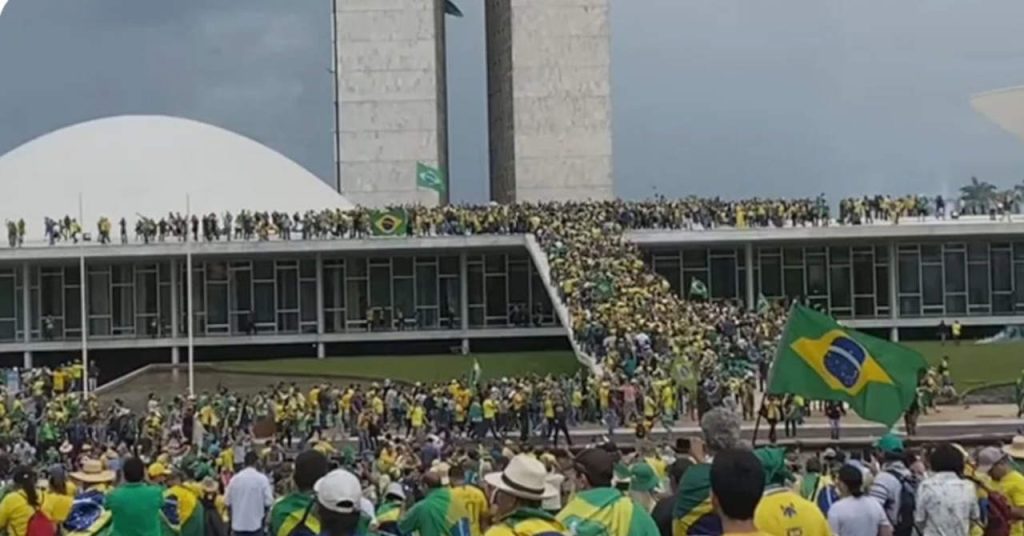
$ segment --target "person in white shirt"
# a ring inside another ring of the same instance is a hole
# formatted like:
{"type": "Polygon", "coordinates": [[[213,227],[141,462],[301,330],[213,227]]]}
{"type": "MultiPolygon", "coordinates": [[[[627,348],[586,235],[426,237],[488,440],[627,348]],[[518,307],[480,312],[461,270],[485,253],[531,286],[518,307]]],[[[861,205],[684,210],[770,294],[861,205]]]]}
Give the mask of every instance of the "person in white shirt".
{"type": "Polygon", "coordinates": [[[940,444],[929,454],[929,463],[933,474],[920,483],[915,506],[915,523],[922,536],[968,536],[972,522],[980,522],[980,511],[974,483],[962,478],[964,467],[964,454],[951,444],[940,444]]]}
{"type": "Polygon", "coordinates": [[[248,452],[245,456],[244,462],[245,468],[231,478],[225,492],[225,502],[229,509],[232,534],[236,536],[263,536],[264,522],[266,515],[273,503],[273,491],[268,478],[256,468],[258,457],[255,452],[248,452]]]}
{"type": "Polygon", "coordinates": [[[887,515],[878,501],[864,493],[863,473],[860,469],[851,465],[843,465],[838,472],[838,485],[842,498],[831,506],[828,512],[828,522],[832,533],[836,536],[892,536],[892,527],[887,515]]]}

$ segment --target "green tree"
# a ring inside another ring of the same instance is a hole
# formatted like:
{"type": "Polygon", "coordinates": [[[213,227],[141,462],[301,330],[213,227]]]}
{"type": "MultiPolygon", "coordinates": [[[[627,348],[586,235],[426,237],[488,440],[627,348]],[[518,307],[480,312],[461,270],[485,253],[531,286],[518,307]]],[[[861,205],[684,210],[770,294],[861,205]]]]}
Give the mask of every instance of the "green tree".
{"type": "Polygon", "coordinates": [[[996,186],[986,181],[979,181],[976,177],[972,177],[970,182],[960,188],[961,198],[964,204],[964,212],[972,214],[982,214],[986,213],[990,202],[995,198],[997,190],[996,186]]]}

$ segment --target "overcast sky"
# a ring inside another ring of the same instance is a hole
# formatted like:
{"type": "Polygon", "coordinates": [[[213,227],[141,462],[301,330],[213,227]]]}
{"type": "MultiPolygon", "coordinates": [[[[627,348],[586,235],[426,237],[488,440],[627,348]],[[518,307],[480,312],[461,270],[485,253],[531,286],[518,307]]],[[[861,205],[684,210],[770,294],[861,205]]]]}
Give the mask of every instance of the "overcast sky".
{"type": "MultiPolygon", "coordinates": [[[[1024,179],[1024,144],[975,113],[967,103],[971,93],[1024,83],[1024,1],[901,0],[788,0],[776,3],[745,0],[612,0],[614,143],[618,194],[631,198],[651,195],[813,195],[823,190],[831,196],[865,193],[951,193],[972,174],[1006,186],[1024,179]]],[[[277,149],[324,179],[332,182],[329,0],[11,0],[0,22],[0,154],[52,129],[109,115],[153,113],[188,117],[236,131],[277,149]]],[[[450,21],[449,52],[452,188],[455,200],[481,201],[488,196],[482,0],[460,0],[466,18],[450,21]]]]}

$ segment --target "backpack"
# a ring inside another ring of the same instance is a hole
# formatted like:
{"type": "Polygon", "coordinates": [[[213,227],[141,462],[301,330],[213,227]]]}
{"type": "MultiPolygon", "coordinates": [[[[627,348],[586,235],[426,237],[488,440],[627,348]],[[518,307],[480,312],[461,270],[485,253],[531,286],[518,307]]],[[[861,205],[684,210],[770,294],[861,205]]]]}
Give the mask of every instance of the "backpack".
{"type": "Polygon", "coordinates": [[[900,482],[899,501],[899,508],[896,514],[896,518],[893,522],[893,536],[911,536],[915,529],[914,518],[914,514],[916,506],[916,487],[914,482],[910,479],[893,470],[885,471],[896,478],[900,482]]]}
{"type": "Polygon", "coordinates": [[[40,509],[35,509],[27,524],[27,528],[25,536],[56,536],[57,532],[56,525],[40,509]]]}
{"type": "Polygon", "coordinates": [[[993,491],[989,491],[988,495],[987,510],[987,521],[984,528],[983,536],[1008,536],[1011,531],[1011,524],[1013,521],[1012,508],[1008,500],[1003,494],[993,491]]]}

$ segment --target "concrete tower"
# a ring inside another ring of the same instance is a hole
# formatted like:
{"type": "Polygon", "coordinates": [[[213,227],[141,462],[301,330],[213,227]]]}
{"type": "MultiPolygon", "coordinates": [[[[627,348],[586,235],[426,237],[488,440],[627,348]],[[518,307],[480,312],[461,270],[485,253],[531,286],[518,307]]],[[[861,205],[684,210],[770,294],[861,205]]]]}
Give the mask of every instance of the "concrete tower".
{"type": "Polygon", "coordinates": [[[444,0],[334,0],[336,108],[338,130],[336,137],[338,188],[352,202],[366,206],[406,203],[436,204],[439,198],[434,191],[418,189],[416,185],[416,162],[448,169],[444,0]]]}
{"type": "Polygon", "coordinates": [[[610,78],[610,38],[608,0],[486,0],[486,10],[491,172],[491,197],[498,202],[582,199],[607,199],[613,197],[610,78]]]}

